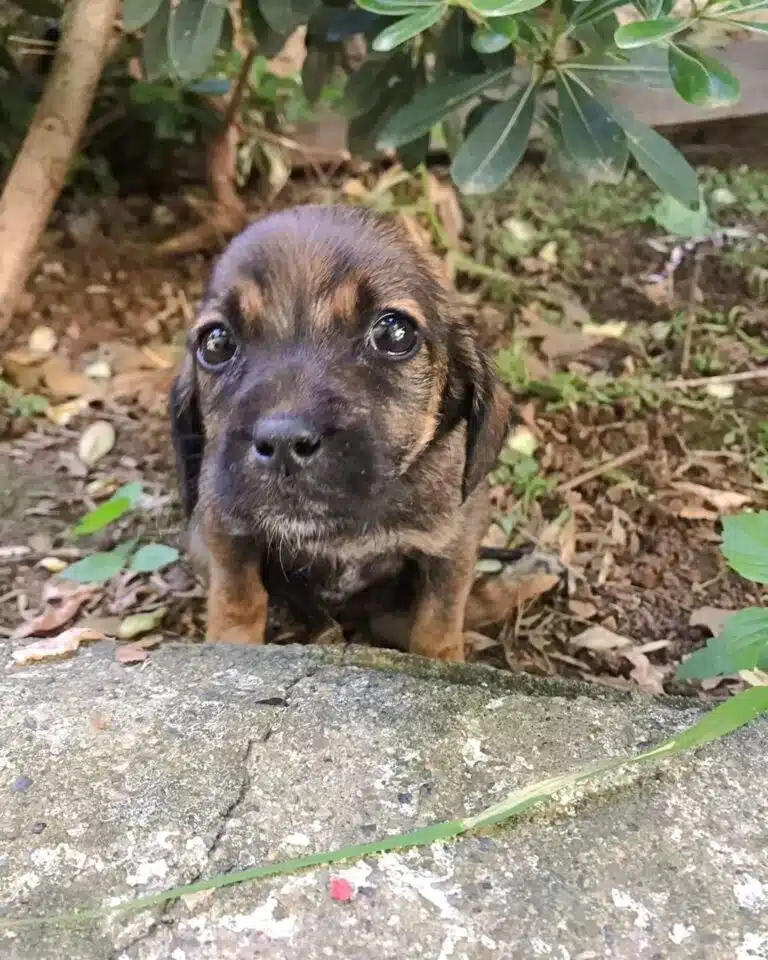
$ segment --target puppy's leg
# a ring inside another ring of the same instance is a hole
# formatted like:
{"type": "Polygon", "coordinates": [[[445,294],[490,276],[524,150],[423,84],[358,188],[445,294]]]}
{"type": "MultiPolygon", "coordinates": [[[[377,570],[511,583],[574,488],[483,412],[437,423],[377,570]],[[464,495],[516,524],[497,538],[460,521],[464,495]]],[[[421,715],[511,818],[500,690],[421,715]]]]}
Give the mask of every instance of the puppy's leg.
{"type": "Polygon", "coordinates": [[[242,644],[264,644],[268,609],[268,596],[262,581],[258,563],[254,558],[243,556],[231,542],[214,536],[209,543],[209,579],[207,613],[207,639],[211,642],[242,644]]]}
{"type": "Polygon", "coordinates": [[[470,563],[468,572],[464,563],[441,559],[429,558],[425,565],[422,591],[417,603],[410,636],[409,652],[435,659],[457,661],[464,661],[463,627],[465,607],[472,584],[474,562],[470,563]]]}
{"type": "Polygon", "coordinates": [[[458,534],[446,557],[423,557],[421,590],[415,608],[409,643],[410,652],[435,659],[458,661],[464,661],[464,625],[466,608],[473,581],[478,548],[487,519],[488,505],[485,491],[481,491],[470,499],[462,508],[458,534]]]}

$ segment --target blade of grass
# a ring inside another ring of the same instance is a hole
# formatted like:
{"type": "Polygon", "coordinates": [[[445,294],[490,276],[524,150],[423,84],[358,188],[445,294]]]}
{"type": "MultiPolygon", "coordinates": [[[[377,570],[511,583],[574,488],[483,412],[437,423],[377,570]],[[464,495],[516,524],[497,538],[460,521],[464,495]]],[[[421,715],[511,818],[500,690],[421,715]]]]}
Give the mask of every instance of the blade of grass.
{"type": "Polygon", "coordinates": [[[95,908],[57,915],[26,918],[0,918],[0,929],[14,929],[52,924],[72,925],[113,915],[146,909],[193,894],[222,888],[250,881],[291,874],[310,867],[319,866],[457,838],[468,831],[483,828],[512,818],[562,790],[610,771],[670,757],[728,735],[768,711],[768,687],[753,687],[728,700],[706,714],[695,724],[657,746],[634,756],[614,758],[598,762],[568,774],[548,778],[513,792],[473,817],[434,824],[406,834],[390,836],[366,843],[267,864],[245,870],[223,874],[111,906],[95,908]]]}

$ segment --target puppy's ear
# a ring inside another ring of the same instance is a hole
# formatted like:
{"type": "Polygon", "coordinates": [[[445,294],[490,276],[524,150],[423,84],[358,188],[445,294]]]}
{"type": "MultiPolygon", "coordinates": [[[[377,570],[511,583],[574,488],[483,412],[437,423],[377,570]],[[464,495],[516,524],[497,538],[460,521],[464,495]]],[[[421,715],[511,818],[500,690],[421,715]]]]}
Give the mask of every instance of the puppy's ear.
{"type": "Polygon", "coordinates": [[[512,412],[511,398],[499,379],[489,358],[479,351],[473,337],[466,330],[459,346],[459,363],[464,383],[464,415],[467,423],[466,458],[463,479],[463,499],[467,498],[479,485],[494,466],[510,429],[512,412]]]}
{"type": "Polygon", "coordinates": [[[189,519],[196,504],[198,495],[198,485],[205,440],[203,424],[199,408],[197,382],[194,361],[188,353],[171,387],[169,404],[170,408],[172,437],[176,460],[177,476],[182,507],[186,518],[189,519]]]}

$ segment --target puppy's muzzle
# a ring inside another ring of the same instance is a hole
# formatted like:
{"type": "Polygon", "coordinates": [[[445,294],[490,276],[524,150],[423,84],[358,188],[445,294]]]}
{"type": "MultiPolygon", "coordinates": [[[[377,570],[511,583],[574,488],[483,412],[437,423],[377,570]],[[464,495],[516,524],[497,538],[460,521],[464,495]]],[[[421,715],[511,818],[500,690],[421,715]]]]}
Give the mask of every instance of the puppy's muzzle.
{"type": "Polygon", "coordinates": [[[280,475],[291,475],[309,468],[317,461],[322,452],[323,438],[307,417],[297,414],[287,413],[279,415],[265,417],[258,421],[253,432],[252,460],[256,468],[265,473],[280,475]]]}

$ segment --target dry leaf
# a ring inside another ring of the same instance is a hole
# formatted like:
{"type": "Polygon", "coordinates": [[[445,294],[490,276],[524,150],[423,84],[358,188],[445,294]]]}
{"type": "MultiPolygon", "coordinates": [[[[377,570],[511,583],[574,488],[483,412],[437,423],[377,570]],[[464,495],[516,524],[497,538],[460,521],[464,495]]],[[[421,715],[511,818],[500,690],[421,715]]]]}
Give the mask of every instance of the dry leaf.
{"type": "Polygon", "coordinates": [[[675,490],[688,493],[700,498],[709,504],[721,514],[740,509],[754,499],[750,495],[728,490],[721,490],[685,481],[678,481],[671,484],[675,490]]]}
{"type": "Polygon", "coordinates": [[[11,657],[17,665],[23,666],[38,661],[64,658],[74,655],[81,643],[101,640],[105,639],[103,634],[83,627],[73,627],[55,636],[39,640],[12,652],[11,657]]]}
{"type": "Polygon", "coordinates": [[[703,606],[693,611],[690,616],[689,621],[689,626],[703,626],[710,630],[713,636],[717,637],[722,631],[727,621],[736,611],[717,608],[709,606],[703,606]]]}
{"type": "Polygon", "coordinates": [[[523,426],[519,426],[513,432],[507,441],[507,446],[512,450],[524,456],[532,456],[536,450],[537,444],[537,439],[531,430],[523,426]]]}
{"type": "Polygon", "coordinates": [[[107,421],[101,420],[90,424],[82,434],[78,444],[78,457],[86,466],[93,466],[113,449],[116,441],[116,434],[113,425],[107,421]]]}
{"type": "Polygon", "coordinates": [[[632,646],[632,641],[628,638],[599,625],[596,625],[569,639],[570,645],[582,649],[586,649],[596,652],[606,652],[621,649],[632,646]]]}
{"type": "Polygon", "coordinates": [[[571,613],[575,616],[585,620],[589,620],[598,613],[597,607],[593,603],[576,600],[570,600],[568,606],[571,613]]]}
{"type": "Polygon", "coordinates": [[[652,664],[646,655],[635,649],[631,650],[621,649],[620,654],[633,664],[630,676],[641,689],[652,695],[664,695],[663,681],[666,672],[661,668],[652,664]]]}
{"type": "Polygon", "coordinates": [[[602,338],[622,338],[626,331],[627,325],[626,321],[611,321],[602,324],[594,323],[585,323],[582,328],[583,333],[589,335],[602,338]]]}
{"type": "Polygon", "coordinates": [[[537,259],[551,266],[557,266],[558,260],[558,246],[556,241],[552,240],[546,243],[537,254],[537,259]]]}
{"type": "Polygon", "coordinates": [[[136,664],[147,660],[150,655],[146,649],[136,644],[126,644],[118,647],[116,651],[116,662],[126,665],[136,664]]]}
{"type": "Polygon", "coordinates": [[[88,394],[93,385],[89,378],[83,374],[73,371],[68,364],[58,356],[49,358],[43,365],[41,369],[43,381],[49,393],[56,399],[64,400],[88,394]]]}
{"type": "Polygon", "coordinates": [[[161,607],[153,611],[130,615],[123,620],[118,631],[118,636],[122,639],[131,639],[145,633],[149,633],[156,629],[162,622],[168,612],[167,607],[161,607]]]}
{"type": "Polygon", "coordinates": [[[48,419],[57,426],[67,426],[77,416],[83,413],[88,407],[88,401],[83,397],[79,397],[57,405],[50,405],[46,407],[45,414],[48,419]]]}
{"type": "Polygon", "coordinates": [[[106,360],[97,360],[90,364],[85,369],[85,375],[91,379],[100,380],[109,380],[112,376],[112,368],[106,360]]]}
{"type": "Polygon", "coordinates": [[[58,557],[50,556],[45,556],[38,562],[38,566],[50,573],[60,573],[69,565],[66,561],[58,557]]]}
{"type": "Polygon", "coordinates": [[[455,188],[449,183],[445,183],[437,179],[432,173],[428,175],[428,192],[429,198],[446,233],[452,242],[454,246],[458,246],[464,229],[464,217],[455,188]]]}
{"type": "Polygon", "coordinates": [[[12,635],[12,639],[18,639],[45,634],[61,628],[75,616],[93,591],[89,588],[80,590],[65,599],[57,606],[47,606],[42,613],[21,625],[12,635]]]}
{"type": "Polygon", "coordinates": [[[45,326],[38,326],[32,332],[29,338],[28,343],[29,350],[40,357],[50,355],[56,347],[57,341],[57,336],[52,328],[45,326]]]}
{"type": "Polygon", "coordinates": [[[768,672],[757,669],[753,670],[744,670],[739,672],[739,677],[751,686],[768,686],[768,672]]]}

